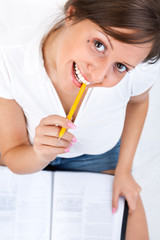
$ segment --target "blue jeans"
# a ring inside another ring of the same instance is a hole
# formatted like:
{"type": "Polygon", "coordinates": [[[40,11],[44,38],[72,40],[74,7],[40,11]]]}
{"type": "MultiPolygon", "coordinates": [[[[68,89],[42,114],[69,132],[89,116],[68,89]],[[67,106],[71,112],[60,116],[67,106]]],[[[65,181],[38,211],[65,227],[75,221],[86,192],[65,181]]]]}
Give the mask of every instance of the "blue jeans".
{"type": "Polygon", "coordinates": [[[58,157],[49,164],[51,165],[53,170],[58,170],[77,171],[84,171],[95,172],[99,172],[107,170],[115,169],[117,164],[119,155],[120,147],[120,139],[117,144],[110,150],[102,154],[96,155],[92,155],[86,154],[76,157],[70,158],[66,158],[58,157]]]}

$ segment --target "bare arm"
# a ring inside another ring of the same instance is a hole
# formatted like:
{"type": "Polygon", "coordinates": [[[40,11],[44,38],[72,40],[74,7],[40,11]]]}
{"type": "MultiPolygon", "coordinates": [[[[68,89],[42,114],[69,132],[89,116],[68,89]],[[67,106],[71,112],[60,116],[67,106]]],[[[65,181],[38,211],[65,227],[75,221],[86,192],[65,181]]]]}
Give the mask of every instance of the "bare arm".
{"type": "Polygon", "coordinates": [[[59,116],[49,116],[41,120],[39,124],[36,129],[36,135],[34,140],[34,144],[32,147],[28,139],[25,117],[23,112],[20,106],[13,100],[7,100],[0,97],[0,150],[3,163],[14,172],[22,174],[27,173],[32,173],[38,171],[42,169],[50,163],[50,161],[54,160],[57,154],[61,154],[65,152],[74,136],[70,133],[66,132],[63,139],[61,141],[57,141],[60,127],[57,127],[56,124],[69,128],[67,124],[70,121],[66,119],[59,116]]]}
{"type": "Polygon", "coordinates": [[[125,122],[123,131],[121,139],[121,143],[120,152],[118,163],[115,172],[115,178],[113,190],[113,207],[117,209],[119,195],[123,195],[127,199],[130,211],[131,212],[135,210],[137,201],[141,188],[135,181],[132,176],[131,171],[134,157],[136,150],[141,134],[144,124],[148,109],[148,105],[149,101],[148,91],[140,95],[132,98],[127,105],[125,122]]]}
{"type": "Polygon", "coordinates": [[[148,109],[149,99],[148,91],[141,95],[131,98],[127,106],[126,113],[126,115],[124,127],[121,139],[121,146],[119,159],[118,164],[116,170],[116,172],[122,171],[126,171],[130,172],[132,167],[133,160],[136,150],[141,134],[143,128],[147,113],[148,109]]]}

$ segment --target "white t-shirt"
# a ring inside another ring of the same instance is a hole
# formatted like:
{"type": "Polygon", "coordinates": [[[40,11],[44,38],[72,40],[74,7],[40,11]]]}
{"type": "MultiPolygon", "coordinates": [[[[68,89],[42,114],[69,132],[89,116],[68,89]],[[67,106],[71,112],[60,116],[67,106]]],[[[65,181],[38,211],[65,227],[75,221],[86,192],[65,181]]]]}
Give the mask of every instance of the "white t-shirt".
{"type": "MultiPolygon", "coordinates": [[[[22,108],[26,117],[29,140],[33,144],[36,126],[38,125],[41,119],[49,115],[57,114],[66,117],[65,112],[55,89],[46,73],[42,57],[41,46],[41,40],[47,30],[47,26],[43,26],[35,33],[33,38],[29,40],[26,37],[28,32],[30,33],[34,31],[29,28],[17,30],[16,33],[14,29],[14,39],[12,44],[7,44],[0,47],[0,97],[10,99],[14,99],[22,108]]],[[[124,78],[115,86],[111,88],[90,88],[84,98],[75,121],[76,129],[74,130],[70,130],[76,137],[78,142],[73,145],[70,152],[60,155],[67,158],[78,156],[84,154],[101,154],[113,148],[120,138],[123,128],[125,116],[126,106],[131,96],[135,96],[141,94],[151,87],[158,77],[160,69],[160,62],[153,65],[141,64],[132,71],[126,74],[124,78]]]]}

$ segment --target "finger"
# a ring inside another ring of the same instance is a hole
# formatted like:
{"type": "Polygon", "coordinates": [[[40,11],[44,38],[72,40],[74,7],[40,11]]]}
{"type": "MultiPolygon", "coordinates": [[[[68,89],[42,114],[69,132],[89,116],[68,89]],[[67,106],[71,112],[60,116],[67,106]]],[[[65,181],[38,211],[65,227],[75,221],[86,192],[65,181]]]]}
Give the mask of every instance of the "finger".
{"type": "MultiPolygon", "coordinates": [[[[61,128],[60,127],[52,126],[38,126],[36,129],[36,136],[37,136],[41,137],[45,135],[46,136],[59,137],[59,133],[61,128]]],[[[65,132],[64,136],[63,134],[63,139],[70,142],[75,138],[73,134],[68,132],[65,132]]]]}
{"type": "Polygon", "coordinates": [[[55,147],[53,149],[53,147],[46,145],[41,145],[41,154],[45,156],[45,155],[52,156],[65,153],[70,151],[70,149],[69,148],[65,148],[59,147],[61,148],[55,147]]]}
{"type": "Polygon", "coordinates": [[[139,184],[138,186],[138,191],[137,189],[138,193],[139,195],[142,190],[141,186],[139,184]]]}
{"type": "MultiPolygon", "coordinates": [[[[60,140],[63,139],[70,142],[75,142],[76,144],[77,140],[76,137],[72,134],[71,133],[66,131],[62,137],[61,139],[60,137],[60,140]]],[[[59,137],[59,132],[58,134],[58,139],[59,137]]]]}
{"type": "Polygon", "coordinates": [[[118,206],[119,192],[115,190],[113,190],[112,203],[112,213],[114,214],[116,211],[118,207],[118,206]]]}
{"type": "Polygon", "coordinates": [[[46,136],[42,136],[42,137],[37,139],[37,141],[35,138],[35,144],[43,145],[47,145],[53,147],[58,147],[67,148],[73,146],[71,145],[73,144],[68,141],[61,139],[60,141],[58,137],[46,136]]]}
{"type": "Polygon", "coordinates": [[[134,194],[128,194],[126,197],[126,198],[128,205],[129,209],[129,213],[131,213],[136,210],[137,201],[138,199],[138,195],[134,196],[132,195],[134,194]]]}
{"type": "Polygon", "coordinates": [[[75,124],[68,119],[60,116],[58,115],[51,115],[45,118],[41,119],[40,124],[41,125],[52,125],[59,126],[69,129],[69,128],[74,129],[76,128],[75,124]]]}

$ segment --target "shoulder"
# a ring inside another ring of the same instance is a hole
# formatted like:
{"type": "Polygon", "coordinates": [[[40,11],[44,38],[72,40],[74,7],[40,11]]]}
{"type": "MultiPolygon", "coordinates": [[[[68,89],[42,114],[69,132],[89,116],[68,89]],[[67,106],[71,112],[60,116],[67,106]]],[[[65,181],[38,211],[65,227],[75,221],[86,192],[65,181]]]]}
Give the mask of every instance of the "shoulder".
{"type": "Polygon", "coordinates": [[[13,51],[18,51],[18,49],[21,49],[26,47],[36,38],[38,38],[38,40],[41,38],[49,31],[50,27],[49,25],[45,24],[39,24],[41,25],[36,25],[30,26],[32,25],[19,27],[11,29],[10,29],[6,31],[1,34],[0,43],[0,51],[5,53],[13,51]]]}
{"type": "Polygon", "coordinates": [[[10,29],[2,33],[0,40],[0,47],[3,48],[9,48],[26,44],[31,40],[38,28],[38,26],[26,26],[22,27],[19,27],[10,29]]]}
{"type": "Polygon", "coordinates": [[[135,69],[135,70],[132,71],[132,75],[131,73],[133,79],[138,77],[140,79],[142,76],[142,79],[146,80],[155,81],[155,80],[157,76],[160,72],[160,60],[155,63],[142,63],[138,65],[135,69]]]}
{"type": "Polygon", "coordinates": [[[8,68],[9,68],[14,65],[19,64],[19,61],[22,61],[22,59],[24,55],[25,50],[27,46],[33,37],[37,29],[37,27],[25,26],[26,27],[21,27],[15,28],[5,31],[0,39],[0,57],[1,65],[3,65],[3,64],[8,68]]]}
{"type": "Polygon", "coordinates": [[[152,87],[153,84],[158,80],[160,73],[160,61],[155,62],[157,63],[151,64],[148,63],[140,64],[128,75],[130,75],[131,89],[131,94],[132,96],[139,95],[143,93],[152,87]]]}
{"type": "Polygon", "coordinates": [[[21,67],[21,70],[25,68],[26,65],[27,69],[30,69],[34,70],[34,65],[38,64],[37,63],[37,62],[42,61],[42,56],[40,46],[41,48],[41,42],[45,34],[48,32],[49,26],[45,25],[40,25],[36,26],[27,26],[14,29],[8,31],[4,34],[2,39],[0,41],[0,50],[1,60],[8,69],[16,70],[21,67]]]}

